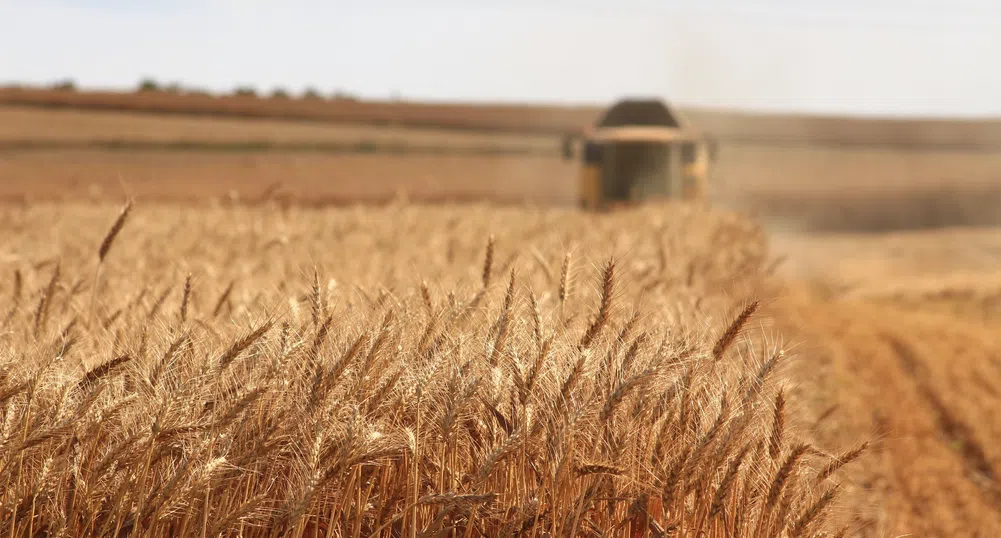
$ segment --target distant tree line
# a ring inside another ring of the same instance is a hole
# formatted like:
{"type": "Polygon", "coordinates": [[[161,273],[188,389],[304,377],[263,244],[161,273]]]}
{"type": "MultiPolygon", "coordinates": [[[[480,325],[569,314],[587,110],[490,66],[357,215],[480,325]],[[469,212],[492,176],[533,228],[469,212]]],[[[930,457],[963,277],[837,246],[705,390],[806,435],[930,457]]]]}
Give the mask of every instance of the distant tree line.
{"type": "MultiPolygon", "coordinates": [[[[161,83],[150,77],[145,77],[139,81],[135,91],[139,93],[157,92],[162,93],[196,95],[212,95],[209,91],[196,88],[187,88],[177,82],[167,83],[161,83]]],[[[355,101],[359,99],[356,95],[340,90],[336,90],[326,96],[316,88],[308,87],[299,95],[299,99],[319,100],[328,99],[341,101],[346,100],[355,101]]],[[[246,85],[236,86],[229,95],[261,98],[266,96],[253,87],[246,85]]],[[[48,88],[58,91],[78,91],[74,80],[68,78],[51,83],[48,88]]],[[[280,87],[275,87],[266,95],[272,99],[292,99],[292,94],[287,89],[280,87]]],[[[10,85],[5,88],[19,88],[21,85],[10,85]]]]}
{"type": "MultiPolygon", "coordinates": [[[[179,83],[161,84],[150,78],[144,78],[139,83],[137,91],[142,92],[155,92],[201,94],[208,94],[209,92],[201,90],[185,89],[179,83]]],[[[242,85],[232,89],[231,95],[249,97],[262,97],[262,93],[252,86],[242,85]]],[[[286,88],[276,87],[271,90],[268,96],[273,99],[289,99],[293,96],[286,88]]],[[[323,99],[327,98],[317,89],[311,87],[305,89],[299,96],[303,99],[323,99]]],[[[357,100],[357,96],[338,90],[330,94],[329,98],[335,100],[357,100]]]]}

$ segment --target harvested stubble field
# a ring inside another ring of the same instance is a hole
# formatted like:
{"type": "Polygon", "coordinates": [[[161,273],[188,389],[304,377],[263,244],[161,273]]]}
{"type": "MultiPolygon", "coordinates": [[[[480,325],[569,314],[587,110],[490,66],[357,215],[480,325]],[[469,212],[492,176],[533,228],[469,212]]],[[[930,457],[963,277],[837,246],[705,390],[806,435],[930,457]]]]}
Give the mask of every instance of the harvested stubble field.
{"type": "Polygon", "coordinates": [[[0,214],[2,291],[9,300],[0,335],[0,529],[8,536],[169,536],[839,536],[872,533],[850,473],[865,443],[822,444],[804,422],[815,420],[786,385],[794,358],[768,328],[756,299],[768,286],[769,257],[761,230],[740,218],[681,205],[653,206],[605,216],[553,210],[410,206],[342,209],[134,206],[120,214],[110,205],[5,206],[0,214]]]}
{"type": "Polygon", "coordinates": [[[521,133],[515,134],[480,132],[457,132],[453,130],[398,126],[385,126],[285,121],[279,119],[211,118],[196,116],[167,116],[150,112],[133,112],[129,113],[68,109],[50,109],[16,106],[0,106],[0,148],[11,142],[34,142],[40,146],[62,144],[85,148],[90,144],[113,142],[171,143],[188,142],[193,146],[229,143],[318,144],[367,142],[375,148],[394,144],[454,149],[477,148],[519,149],[555,152],[559,151],[559,137],[521,133]]]}
{"type": "Polygon", "coordinates": [[[876,521],[888,536],[996,536],[1001,530],[1001,454],[995,441],[1001,433],[1001,385],[1001,340],[998,336],[1000,306],[998,265],[1001,260],[1001,232],[996,229],[956,229],[880,234],[770,235],[772,252],[788,257],[779,274],[791,283],[775,313],[776,330],[797,339],[810,367],[797,370],[798,381],[811,389],[802,395],[833,411],[817,434],[828,441],[872,430],[879,441],[860,464],[869,501],[885,511],[876,521]]]}
{"type": "Polygon", "coordinates": [[[299,123],[279,120],[185,117],[144,114],[0,107],[0,198],[7,200],[41,201],[121,198],[126,195],[142,201],[199,202],[208,199],[255,199],[263,195],[313,205],[383,202],[403,195],[420,201],[488,199],[499,202],[571,204],[575,193],[572,164],[559,159],[558,137],[446,131],[429,129],[299,123]]]}
{"type": "Polygon", "coordinates": [[[858,299],[820,300],[807,293],[790,295],[782,304],[776,329],[803,342],[796,351],[809,358],[810,367],[800,369],[796,380],[812,389],[801,397],[827,406],[831,415],[815,428],[819,439],[829,442],[867,432],[877,440],[860,463],[859,484],[870,507],[878,508],[869,521],[881,536],[905,536],[966,537],[997,536],[1001,530],[1001,454],[995,441],[1001,433],[998,378],[1001,373],[1001,343],[997,336],[997,325],[987,327],[955,315],[932,311],[923,301],[910,304],[882,304],[858,299]]]}
{"type": "Polygon", "coordinates": [[[573,166],[557,159],[519,156],[411,155],[284,153],[220,153],[136,151],[118,152],[65,150],[0,153],[0,200],[38,202],[122,199],[129,196],[145,202],[199,203],[206,200],[231,200],[256,201],[264,198],[284,200],[300,205],[349,205],[359,203],[380,203],[402,197],[424,202],[486,200],[500,202],[568,205],[574,202],[573,166]]]}

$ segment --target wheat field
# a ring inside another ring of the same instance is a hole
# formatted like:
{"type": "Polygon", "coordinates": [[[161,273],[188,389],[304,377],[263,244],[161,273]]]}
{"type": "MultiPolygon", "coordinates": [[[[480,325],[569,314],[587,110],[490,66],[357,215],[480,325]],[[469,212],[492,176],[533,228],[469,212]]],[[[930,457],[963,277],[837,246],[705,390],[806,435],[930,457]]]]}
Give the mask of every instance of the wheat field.
{"type": "MultiPolygon", "coordinates": [[[[710,209],[682,204],[648,205],[601,215],[573,211],[577,163],[559,159],[554,127],[585,120],[582,110],[549,116],[541,110],[328,103],[334,116],[363,124],[325,125],[274,119],[155,116],[146,113],[0,107],[0,290],[0,536],[519,536],[978,537],[1001,534],[1001,451],[997,450],[1001,301],[1001,234],[987,226],[998,221],[990,122],[960,126],[913,124],[903,133],[876,124],[784,118],[767,121],[725,113],[706,123],[739,137],[721,148],[710,209]],[[313,151],[308,145],[363,140],[387,144],[534,147],[540,154],[313,151]],[[422,125],[480,126],[491,133],[382,125],[395,119],[422,125]],[[262,140],[304,145],[295,150],[240,145],[262,140]],[[549,135],[501,134],[512,126],[549,135]],[[824,144],[785,144],[790,135],[824,144]],[[844,136],[874,145],[837,145],[844,136]],[[907,145],[938,140],[943,148],[907,145]]],[[[323,105],[192,97],[214,114],[323,105]]],[[[135,100],[144,107],[166,97],[142,95],[135,100]]]]}
{"type": "Polygon", "coordinates": [[[3,207],[0,292],[5,299],[0,328],[0,529],[7,536],[676,536],[855,536],[850,471],[868,443],[827,446],[798,424],[799,407],[787,387],[787,366],[795,357],[769,326],[757,293],[767,288],[772,264],[761,229],[734,215],[678,204],[644,207],[608,215],[549,209],[406,205],[328,209],[66,203],[3,207]]]}

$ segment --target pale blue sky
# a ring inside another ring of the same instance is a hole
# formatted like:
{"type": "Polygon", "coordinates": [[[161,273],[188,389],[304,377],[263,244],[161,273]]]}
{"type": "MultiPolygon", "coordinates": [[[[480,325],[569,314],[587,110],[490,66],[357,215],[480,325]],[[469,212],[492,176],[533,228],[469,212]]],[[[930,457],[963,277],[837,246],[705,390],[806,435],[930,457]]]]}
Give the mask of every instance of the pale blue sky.
{"type": "Polygon", "coordinates": [[[47,83],[69,76],[85,87],[133,87],[143,76],[221,91],[246,83],[266,91],[278,85],[297,92],[310,85],[326,92],[340,89],[376,99],[396,93],[405,98],[447,100],[602,102],[627,94],[657,95],[685,105],[866,114],[1001,116],[1001,0],[744,0],[607,0],[512,0],[490,3],[467,0],[376,1],[256,0],[134,0],[0,0],[0,83],[47,83]]]}

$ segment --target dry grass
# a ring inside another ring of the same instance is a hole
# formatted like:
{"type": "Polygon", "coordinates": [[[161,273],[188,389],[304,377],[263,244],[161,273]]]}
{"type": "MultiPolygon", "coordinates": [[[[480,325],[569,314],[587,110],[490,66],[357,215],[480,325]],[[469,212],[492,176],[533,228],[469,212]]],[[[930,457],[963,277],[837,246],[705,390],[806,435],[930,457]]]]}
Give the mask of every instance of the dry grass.
{"type": "Polygon", "coordinates": [[[126,213],[107,206],[37,206],[3,209],[2,292],[13,306],[0,334],[0,529],[6,535],[281,536],[808,536],[833,535],[853,520],[838,505],[842,470],[831,466],[842,446],[824,450],[772,407],[786,358],[782,347],[753,331],[760,270],[768,262],[760,230],[737,218],[677,205],[639,209],[610,216],[479,207],[312,210],[178,208],[138,205],[126,213]]]}

